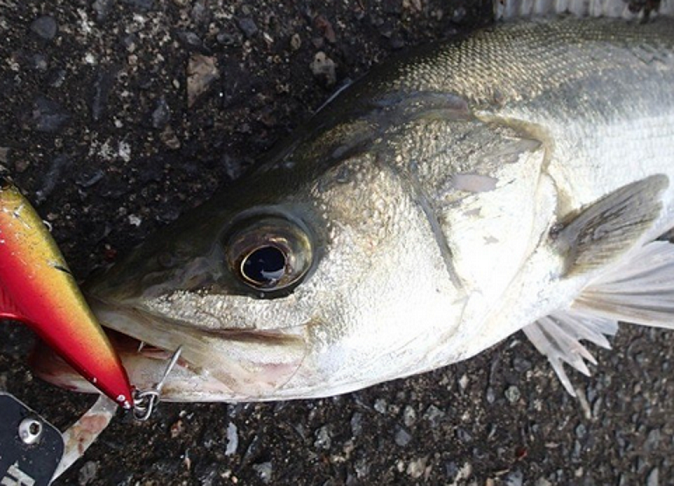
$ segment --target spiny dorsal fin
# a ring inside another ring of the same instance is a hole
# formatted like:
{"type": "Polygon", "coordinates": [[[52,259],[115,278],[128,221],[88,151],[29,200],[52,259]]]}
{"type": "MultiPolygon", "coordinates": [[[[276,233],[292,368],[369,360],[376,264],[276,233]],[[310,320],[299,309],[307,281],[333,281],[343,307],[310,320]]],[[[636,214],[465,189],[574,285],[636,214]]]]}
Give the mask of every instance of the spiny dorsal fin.
{"type": "Polygon", "coordinates": [[[674,244],[663,241],[654,241],[642,247],[612,269],[591,282],[574,302],[570,310],[554,313],[537,321],[522,329],[537,349],[548,358],[566,390],[576,396],[571,383],[563,368],[564,361],[586,375],[590,372],[583,360],[596,364],[594,358],[579,341],[586,340],[605,348],[611,348],[604,335],[614,336],[618,327],[618,320],[674,330],[674,244]]]}
{"type": "Polygon", "coordinates": [[[622,18],[627,20],[638,19],[644,19],[655,14],[666,16],[674,16],[674,0],[661,0],[657,2],[642,2],[635,0],[494,0],[494,15],[496,19],[511,20],[539,16],[544,16],[568,14],[578,17],[589,17],[622,18]]]}
{"type": "Polygon", "coordinates": [[[551,233],[557,248],[565,257],[565,276],[576,275],[597,269],[618,261],[642,239],[662,212],[662,194],[668,186],[668,178],[664,175],[654,175],[620,188],[584,210],[569,223],[551,233]]]}

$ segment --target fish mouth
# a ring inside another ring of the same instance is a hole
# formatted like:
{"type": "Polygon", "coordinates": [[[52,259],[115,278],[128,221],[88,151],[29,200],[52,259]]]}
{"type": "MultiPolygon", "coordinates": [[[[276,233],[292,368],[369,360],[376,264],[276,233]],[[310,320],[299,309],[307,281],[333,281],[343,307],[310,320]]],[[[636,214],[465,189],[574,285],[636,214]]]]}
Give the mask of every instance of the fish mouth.
{"type": "MultiPolygon", "coordinates": [[[[187,323],[155,315],[139,307],[90,297],[89,303],[120,357],[133,387],[140,391],[152,389],[161,381],[171,358],[180,347],[180,357],[166,377],[161,393],[161,400],[182,402],[243,401],[263,401],[284,398],[287,383],[295,378],[305,359],[306,343],[303,329],[285,329],[281,332],[233,329],[204,330],[195,328],[187,323]]],[[[39,377],[60,387],[79,392],[98,393],[96,389],[43,344],[39,344],[30,359],[31,366],[39,377]]]]}

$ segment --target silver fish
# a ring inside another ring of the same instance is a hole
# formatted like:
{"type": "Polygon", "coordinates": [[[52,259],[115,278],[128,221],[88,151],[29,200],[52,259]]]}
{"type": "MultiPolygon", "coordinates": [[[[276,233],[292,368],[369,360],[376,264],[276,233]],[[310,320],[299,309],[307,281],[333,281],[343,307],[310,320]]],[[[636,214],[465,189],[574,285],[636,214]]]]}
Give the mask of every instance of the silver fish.
{"type": "MultiPolygon", "coordinates": [[[[182,345],[182,358],[164,385],[162,399],[178,401],[219,401],[297,399],[339,394],[466,360],[522,329],[551,362],[569,392],[574,392],[562,362],[589,374],[586,361],[595,362],[580,340],[607,347],[619,320],[674,329],[674,245],[655,240],[674,225],[674,21],[662,18],[643,24],[604,19],[532,21],[501,25],[381,66],[339,94],[289,141],[277,149],[256,171],[156,235],[87,287],[92,306],[104,325],[131,338],[119,346],[133,383],[141,389],[155,383],[164,370],[166,357],[182,345]]],[[[44,360],[37,370],[51,382],[86,391],[88,385],[54,360],[44,360]]]]}

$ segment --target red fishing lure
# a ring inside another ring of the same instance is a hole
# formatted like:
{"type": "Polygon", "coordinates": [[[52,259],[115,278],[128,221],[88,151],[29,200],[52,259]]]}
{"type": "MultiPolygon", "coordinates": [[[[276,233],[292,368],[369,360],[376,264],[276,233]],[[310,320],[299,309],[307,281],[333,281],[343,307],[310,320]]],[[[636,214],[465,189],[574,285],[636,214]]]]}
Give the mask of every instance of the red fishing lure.
{"type": "Polygon", "coordinates": [[[28,325],[67,362],[96,387],[125,408],[131,408],[133,404],[132,390],[125,370],[118,356],[83,297],[57,246],[43,222],[29,203],[11,183],[3,178],[0,182],[0,317],[20,321],[28,325]]]}

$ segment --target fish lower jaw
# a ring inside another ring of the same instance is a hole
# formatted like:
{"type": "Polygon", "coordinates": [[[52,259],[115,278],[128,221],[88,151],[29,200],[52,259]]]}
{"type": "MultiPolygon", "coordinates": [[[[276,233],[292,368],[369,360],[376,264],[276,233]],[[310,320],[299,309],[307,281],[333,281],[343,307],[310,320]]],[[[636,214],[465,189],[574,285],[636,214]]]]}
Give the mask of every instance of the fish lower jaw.
{"type": "MultiPolygon", "coordinates": [[[[188,402],[242,401],[246,398],[240,396],[221,382],[202,370],[192,370],[187,362],[179,360],[170,372],[162,390],[161,401],[188,402]]],[[[170,360],[170,353],[148,345],[140,346],[141,342],[130,337],[106,329],[118,352],[134,389],[141,391],[154,389],[163,376],[170,360]]],[[[96,394],[100,392],[50,349],[45,344],[38,344],[28,362],[36,376],[51,384],[74,392],[96,394]]]]}
{"type": "MultiPolygon", "coordinates": [[[[154,389],[162,379],[172,357],[178,348],[182,349],[180,357],[165,379],[161,394],[161,400],[179,402],[230,402],[265,401],[301,397],[287,396],[286,384],[293,379],[305,358],[304,340],[300,334],[232,330],[228,329],[210,332],[189,327],[186,323],[166,320],[138,308],[91,299],[90,304],[119,355],[133,387],[140,391],[154,389]]],[[[46,381],[69,390],[87,393],[98,393],[93,387],[49,349],[42,344],[32,357],[31,365],[37,375],[46,381]]]]}

